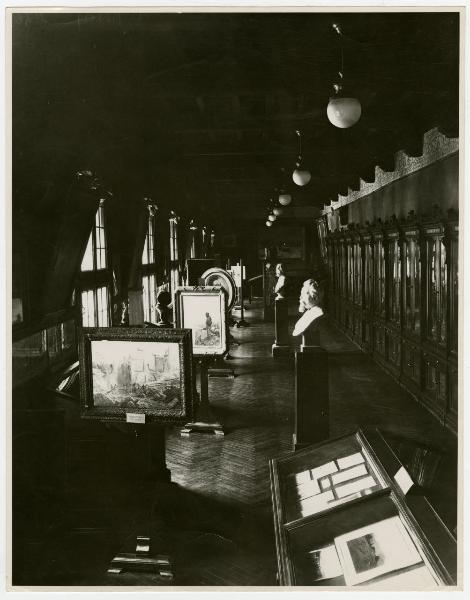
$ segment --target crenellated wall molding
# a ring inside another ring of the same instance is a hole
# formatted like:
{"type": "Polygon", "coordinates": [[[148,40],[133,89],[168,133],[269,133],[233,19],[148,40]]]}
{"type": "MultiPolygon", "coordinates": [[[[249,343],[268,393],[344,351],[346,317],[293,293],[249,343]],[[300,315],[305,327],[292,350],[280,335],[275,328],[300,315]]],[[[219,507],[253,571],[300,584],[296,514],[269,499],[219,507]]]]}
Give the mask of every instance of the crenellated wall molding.
{"type": "Polygon", "coordinates": [[[401,150],[396,152],[394,156],[395,168],[393,171],[384,171],[378,166],[375,167],[375,178],[373,182],[367,182],[360,178],[360,185],[358,190],[352,190],[349,188],[347,195],[338,195],[337,200],[332,200],[330,205],[325,205],[322,214],[328,214],[335,210],[381,189],[391,183],[408,176],[452,154],[458,152],[459,148],[459,138],[448,138],[436,128],[434,128],[425,133],[423,137],[423,152],[421,156],[416,157],[407,155],[405,151],[401,150]]]}

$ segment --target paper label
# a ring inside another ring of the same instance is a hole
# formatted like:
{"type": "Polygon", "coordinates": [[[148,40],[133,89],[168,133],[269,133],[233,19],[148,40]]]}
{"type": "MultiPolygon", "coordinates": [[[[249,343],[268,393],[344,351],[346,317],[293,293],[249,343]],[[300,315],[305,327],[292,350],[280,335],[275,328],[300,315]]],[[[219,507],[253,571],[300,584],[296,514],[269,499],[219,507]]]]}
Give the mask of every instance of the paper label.
{"type": "Polygon", "coordinates": [[[356,466],[334,474],[331,476],[333,485],[335,485],[355,478],[363,476],[368,474],[367,470],[364,464],[361,464],[356,466]]]}
{"type": "Polygon", "coordinates": [[[330,474],[338,471],[335,462],[332,461],[330,462],[315,468],[311,469],[312,478],[316,479],[330,474]]]}
{"type": "Polygon", "coordinates": [[[337,459],[337,462],[340,469],[345,469],[356,465],[365,462],[362,453],[359,452],[342,458],[337,459]]]}
{"type": "Polygon", "coordinates": [[[141,424],[145,424],[145,413],[126,413],[126,422],[129,423],[141,424]]]}
{"type": "Polygon", "coordinates": [[[394,477],[396,482],[405,496],[409,490],[413,485],[413,481],[408,473],[404,467],[402,466],[397,472],[394,477]]]}
{"type": "Polygon", "coordinates": [[[360,479],[355,481],[351,483],[345,484],[336,488],[336,491],[338,498],[341,498],[366,489],[375,486],[376,484],[375,480],[370,476],[360,479]]]}

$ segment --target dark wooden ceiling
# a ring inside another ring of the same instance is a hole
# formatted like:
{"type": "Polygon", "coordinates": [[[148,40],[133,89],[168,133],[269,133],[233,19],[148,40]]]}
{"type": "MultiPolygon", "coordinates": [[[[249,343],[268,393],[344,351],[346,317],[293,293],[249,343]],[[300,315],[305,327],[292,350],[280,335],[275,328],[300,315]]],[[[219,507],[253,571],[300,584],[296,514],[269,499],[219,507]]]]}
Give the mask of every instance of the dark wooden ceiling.
{"type": "Polygon", "coordinates": [[[296,204],[320,206],[336,194],[358,186],[359,179],[372,180],[375,164],[392,170],[394,152],[404,147],[411,154],[419,154],[423,131],[436,126],[451,136],[458,132],[459,14],[450,12],[424,13],[102,14],[14,14],[13,19],[13,203],[34,203],[38,209],[51,210],[60,197],[62,186],[79,168],[95,171],[116,193],[133,201],[144,195],[189,213],[199,209],[215,219],[238,216],[246,210],[262,219],[273,190],[283,185],[291,190],[296,204]],[[326,118],[326,107],[339,64],[340,42],[331,23],[340,22],[344,33],[344,74],[351,91],[362,102],[363,114],[356,126],[346,130],[336,129],[326,118]],[[297,188],[290,179],[297,152],[296,128],[302,130],[304,163],[312,171],[312,181],[304,188],[297,188]]]}

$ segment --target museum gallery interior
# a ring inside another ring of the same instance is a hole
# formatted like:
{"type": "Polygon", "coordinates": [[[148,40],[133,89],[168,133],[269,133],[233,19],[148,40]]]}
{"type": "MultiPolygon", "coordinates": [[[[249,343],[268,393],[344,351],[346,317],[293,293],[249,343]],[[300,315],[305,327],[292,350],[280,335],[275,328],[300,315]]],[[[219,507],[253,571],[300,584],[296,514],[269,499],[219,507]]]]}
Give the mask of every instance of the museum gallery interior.
{"type": "Polygon", "coordinates": [[[334,586],[417,590],[460,585],[460,500],[458,493],[459,88],[461,11],[426,12],[80,12],[11,12],[12,173],[11,200],[12,229],[11,428],[11,585],[15,586],[334,586]]]}

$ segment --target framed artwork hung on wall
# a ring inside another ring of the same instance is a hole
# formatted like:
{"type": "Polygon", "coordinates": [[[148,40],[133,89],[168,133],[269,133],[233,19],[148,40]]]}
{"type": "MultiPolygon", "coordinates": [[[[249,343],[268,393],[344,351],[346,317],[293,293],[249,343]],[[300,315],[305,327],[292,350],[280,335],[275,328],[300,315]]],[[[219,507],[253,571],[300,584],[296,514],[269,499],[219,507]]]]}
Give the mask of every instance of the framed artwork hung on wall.
{"type": "Polygon", "coordinates": [[[177,314],[177,326],[186,329],[191,329],[193,352],[194,356],[212,356],[223,355],[227,349],[226,320],[226,293],[221,287],[211,286],[203,287],[181,287],[176,290],[175,297],[175,303],[177,314]]]}
{"type": "Polygon", "coordinates": [[[155,422],[175,423],[186,422],[193,412],[192,381],[192,351],[191,332],[187,330],[170,329],[118,328],[85,328],[80,331],[79,348],[81,403],[81,417],[90,419],[124,421],[136,423],[155,422]]]}

